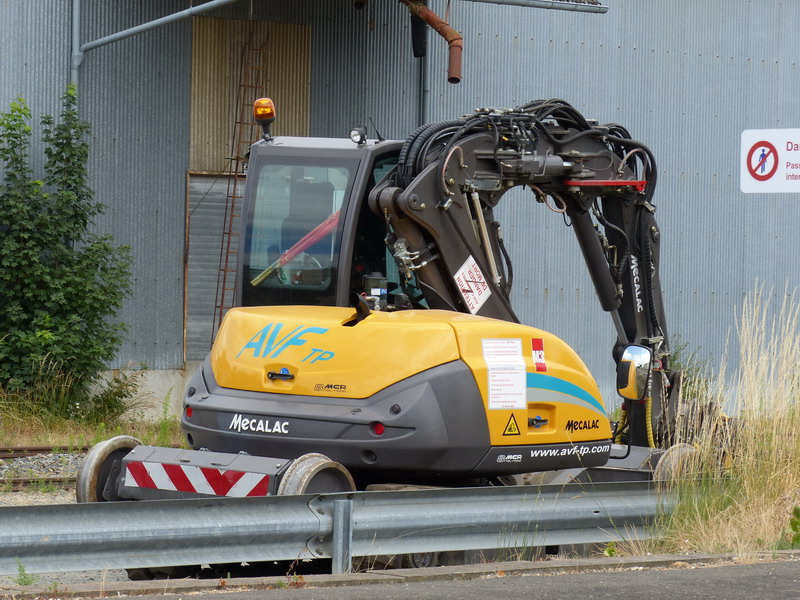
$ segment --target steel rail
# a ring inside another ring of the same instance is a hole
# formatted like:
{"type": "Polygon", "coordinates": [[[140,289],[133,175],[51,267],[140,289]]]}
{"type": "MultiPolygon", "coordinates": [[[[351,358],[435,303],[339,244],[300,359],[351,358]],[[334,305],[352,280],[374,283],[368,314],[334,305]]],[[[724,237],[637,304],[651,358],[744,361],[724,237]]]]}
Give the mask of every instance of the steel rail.
{"type": "Polygon", "coordinates": [[[62,477],[56,476],[54,477],[6,477],[0,478],[0,492],[7,491],[20,491],[41,489],[45,488],[74,489],[76,482],[76,477],[72,476],[62,477]]]}
{"type": "Polygon", "coordinates": [[[321,558],[331,558],[333,573],[347,572],[354,556],[370,556],[428,552],[512,548],[643,539],[651,537],[656,516],[672,507],[649,482],[608,483],[444,489],[392,492],[383,491],[252,498],[222,498],[13,507],[0,507],[0,575],[16,574],[21,563],[28,573],[133,568],[321,558]]]}
{"type": "Polygon", "coordinates": [[[59,446],[0,446],[0,460],[5,460],[9,459],[22,458],[31,456],[57,453],[58,454],[74,454],[87,452],[90,447],[84,446],[79,447],[59,446]]]}

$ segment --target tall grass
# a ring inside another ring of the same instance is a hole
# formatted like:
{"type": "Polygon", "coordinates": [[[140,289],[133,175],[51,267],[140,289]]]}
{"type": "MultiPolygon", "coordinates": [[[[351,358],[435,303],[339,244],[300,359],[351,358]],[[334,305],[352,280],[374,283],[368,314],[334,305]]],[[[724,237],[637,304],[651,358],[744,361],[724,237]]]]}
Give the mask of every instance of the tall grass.
{"type": "Polygon", "coordinates": [[[686,382],[679,441],[690,445],[695,449],[685,461],[670,489],[678,497],[677,507],[664,523],[665,536],[659,543],[659,551],[693,552],[732,552],[740,554],[779,548],[787,544],[787,533],[793,507],[800,505],[800,372],[797,367],[800,354],[800,303],[795,293],[785,293],[781,306],[774,306],[762,286],[744,299],[737,321],[735,340],[727,349],[738,353],[739,370],[727,376],[724,365],[717,374],[697,373],[686,382]],[[717,409],[726,406],[729,418],[717,409]]]}
{"type": "Polygon", "coordinates": [[[101,376],[89,381],[81,380],[59,362],[46,357],[35,365],[35,370],[28,385],[22,388],[13,387],[7,388],[0,387],[0,409],[12,416],[16,413],[38,419],[62,418],[91,424],[116,420],[137,407],[138,387],[143,371],[114,371],[110,377],[101,376]]]}
{"type": "Polygon", "coordinates": [[[164,400],[165,409],[158,423],[144,422],[140,414],[149,402],[139,391],[139,382],[144,372],[140,370],[115,372],[94,382],[91,386],[82,385],[57,363],[45,360],[38,367],[37,375],[25,389],[10,391],[0,387],[0,446],[47,445],[71,448],[88,446],[116,435],[127,434],[139,438],[145,443],[156,443],[160,445],[174,445],[182,442],[178,419],[168,413],[168,398],[164,400]]]}

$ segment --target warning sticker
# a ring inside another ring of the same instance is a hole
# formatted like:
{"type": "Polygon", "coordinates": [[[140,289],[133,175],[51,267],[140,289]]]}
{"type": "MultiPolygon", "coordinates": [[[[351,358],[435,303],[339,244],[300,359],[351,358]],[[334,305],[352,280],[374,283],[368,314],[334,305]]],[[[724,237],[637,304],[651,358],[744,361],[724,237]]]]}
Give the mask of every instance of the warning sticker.
{"type": "Polygon", "coordinates": [[[491,291],[481,270],[474,258],[470,256],[455,274],[454,279],[458,287],[462,297],[471,313],[475,315],[491,294],[491,291]]]}
{"type": "Polygon", "coordinates": [[[740,158],[740,190],[745,193],[800,193],[800,129],[765,129],[763,130],[744,130],[741,135],[740,158]]]}
{"type": "Polygon", "coordinates": [[[513,413],[512,413],[507,423],[502,436],[510,436],[521,435],[517,422],[513,413]]]}
{"type": "Polygon", "coordinates": [[[527,404],[526,387],[526,374],[525,363],[522,352],[522,339],[482,339],[484,361],[487,365],[488,401],[489,409],[525,409],[527,404]]]}

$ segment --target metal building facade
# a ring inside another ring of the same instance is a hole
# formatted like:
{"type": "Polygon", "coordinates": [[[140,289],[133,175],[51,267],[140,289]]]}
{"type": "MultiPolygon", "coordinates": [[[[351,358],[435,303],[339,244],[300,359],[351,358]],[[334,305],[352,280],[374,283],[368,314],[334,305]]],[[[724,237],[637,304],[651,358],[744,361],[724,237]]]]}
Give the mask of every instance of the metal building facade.
{"type": "MultiPolygon", "coordinates": [[[[184,175],[188,159],[188,122],[190,29],[188,23],[179,23],[88,52],[81,66],[79,95],[81,115],[92,123],[90,176],[96,199],[109,207],[96,221],[98,231],[112,233],[117,243],[131,245],[134,257],[133,272],[134,293],[118,316],[129,326],[128,339],[119,352],[116,365],[143,364],[150,368],[173,368],[182,366],[183,215],[184,175]]],[[[70,78],[72,3],[58,0],[25,1],[5,0],[0,3],[0,41],[4,63],[0,80],[0,104],[5,111],[11,99],[22,94],[32,107],[34,126],[43,113],[59,114],[61,97],[70,78]]],[[[99,0],[82,1],[82,41],[88,41],[180,10],[187,4],[181,0],[154,2],[110,3],[99,0]]],[[[35,163],[42,149],[34,147],[35,163]]]]}
{"type": "MultiPolygon", "coordinates": [[[[0,69],[0,110],[7,111],[11,101],[19,97],[24,97],[32,112],[32,123],[37,124],[43,114],[58,114],[60,107],[60,98],[64,92],[66,79],[70,66],[70,28],[71,8],[68,3],[55,0],[43,0],[39,2],[20,2],[4,0],[0,2],[0,69]],[[31,35],[31,29],[35,24],[40,32],[47,32],[47,35],[31,35]]],[[[40,152],[32,152],[33,167],[37,169],[44,163],[40,152]]]]}
{"type": "MultiPolygon", "coordinates": [[[[118,243],[130,245],[133,251],[133,294],[120,313],[120,319],[129,326],[128,338],[117,356],[117,365],[140,364],[153,369],[181,367],[183,362],[183,277],[185,173],[188,163],[191,45],[191,22],[182,21],[95,49],[85,54],[80,70],[79,91],[81,112],[93,125],[92,153],[90,165],[96,197],[108,205],[108,211],[97,221],[98,229],[112,233],[118,243]]],[[[95,0],[82,2],[82,41],[93,40],[184,9],[187,4],[180,0],[161,2],[110,3],[95,0]]]]}
{"type": "MultiPolygon", "coordinates": [[[[461,115],[478,106],[513,106],[536,98],[561,97],[600,122],[619,122],[653,150],[659,165],[658,217],[663,233],[662,270],[670,332],[708,356],[720,358],[740,300],[761,280],[776,296],[799,285],[793,231],[797,195],[744,195],[739,190],[739,138],[743,129],[799,128],[800,100],[796,91],[798,49],[793,29],[800,20],[800,4],[776,0],[730,0],[726,2],[604,0],[609,13],[600,15],[461,1],[431,0],[429,6],[442,16],[450,4],[449,21],[464,37],[464,81],[456,86],[445,83],[446,43],[430,33],[426,60],[412,58],[407,10],[393,0],[370,0],[361,12],[345,0],[242,1],[208,16],[302,24],[311,28],[311,70],[309,130],[312,135],[344,136],[352,125],[373,121],[385,137],[403,137],[420,123],[461,115]]],[[[81,68],[81,111],[93,124],[92,176],[97,197],[110,206],[97,225],[135,248],[135,294],[120,316],[130,327],[129,339],[118,356],[118,364],[143,363],[152,368],[179,368],[183,365],[184,283],[184,232],[189,157],[192,24],[188,19],[87,53],[81,68]]],[[[498,211],[515,263],[514,302],[524,322],[552,331],[576,348],[597,377],[607,398],[613,396],[610,351],[614,333],[609,318],[600,310],[574,238],[561,220],[522,192],[504,202],[498,211]]],[[[56,112],[69,69],[70,3],[53,0],[0,0],[0,47],[5,64],[0,74],[0,101],[4,107],[18,94],[36,101],[34,113],[56,112]]],[[[186,8],[186,0],[114,2],[83,0],[85,41],[186,8]]]]}
{"type": "MultiPolygon", "coordinates": [[[[658,162],[657,216],[662,230],[662,274],[670,333],[702,356],[721,360],[730,336],[729,366],[738,364],[734,319],[743,298],[760,283],[779,305],[785,291],[800,286],[794,230],[799,198],[796,194],[744,195],[739,188],[741,130],[800,127],[800,96],[796,93],[800,51],[794,30],[800,19],[800,4],[773,0],[635,2],[606,0],[607,14],[587,14],[464,1],[450,3],[450,22],[464,37],[464,79],[460,85],[446,84],[446,43],[432,34],[424,74],[397,68],[412,61],[408,47],[398,47],[381,78],[382,53],[369,53],[362,72],[380,76],[383,88],[369,77],[370,95],[360,107],[395,136],[416,126],[416,110],[399,108],[401,93],[426,82],[424,113],[428,122],[451,118],[481,106],[514,106],[533,99],[557,97],[569,101],[589,117],[622,124],[652,149],[658,162]]],[[[605,396],[613,398],[611,347],[615,335],[610,319],[600,309],[574,237],[559,217],[534,202],[530,194],[519,193],[496,210],[515,260],[514,304],[524,322],[552,331],[576,348],[598,379],[605,396]]],[[[318,104],[312,93],[314,134],[340,135],[336,118],[347,113],[348,100],[333,93],[331,102],[318,104]]],[[[314,64],[330,64],[338,43],[332,32],[315,52],[314,64]]],[[[436,0],[428,5],[443,16],[449,2],[436,0]]],[[[350,114],[350,123],[366,121],[364,114],[350,114]]],[[[392,18],[404,28],[408,17],[399,14],[392,18]]],[[[316,76],[311,90],[320,89],[316,76]]],[[[372,13],[379,18],[383,5],[372,13]]]]}

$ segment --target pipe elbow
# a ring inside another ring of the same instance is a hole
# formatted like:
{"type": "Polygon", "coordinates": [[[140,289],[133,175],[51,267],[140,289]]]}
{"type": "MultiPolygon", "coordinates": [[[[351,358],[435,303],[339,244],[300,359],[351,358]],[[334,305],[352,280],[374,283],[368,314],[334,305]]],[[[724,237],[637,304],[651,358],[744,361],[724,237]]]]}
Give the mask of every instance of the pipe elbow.
{"type": "Polygon", "coordinates": [[[460,36],[448,42],[449,51],[448,72],[448,83],[453,84],[461,83],[462,75],[462,59],[463,41],[460,36]]]}

